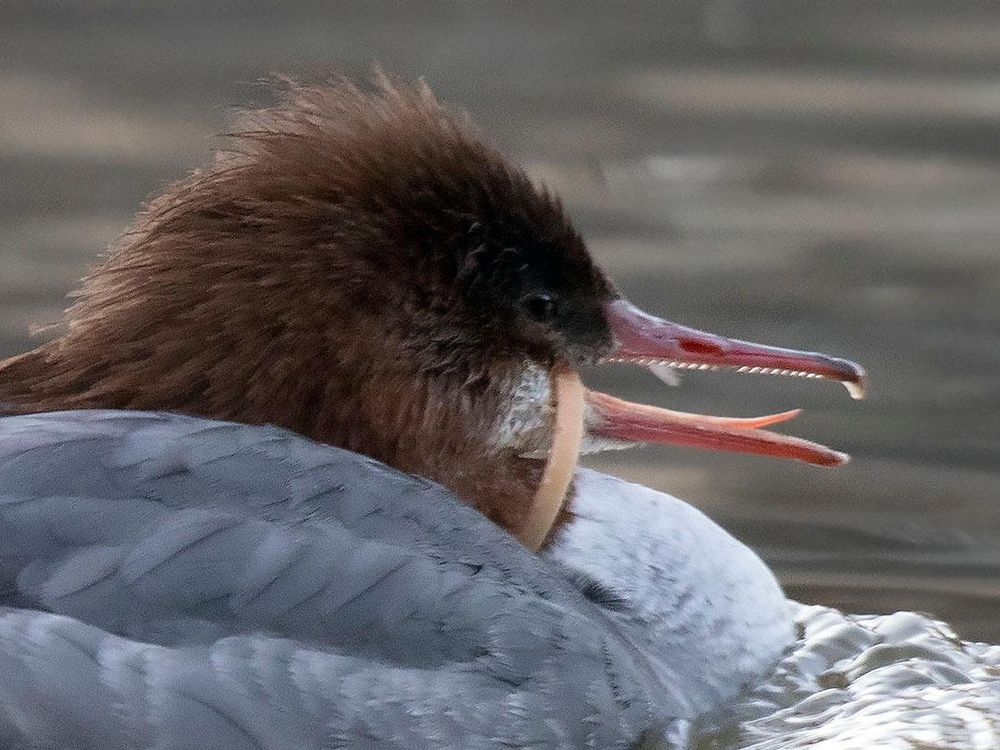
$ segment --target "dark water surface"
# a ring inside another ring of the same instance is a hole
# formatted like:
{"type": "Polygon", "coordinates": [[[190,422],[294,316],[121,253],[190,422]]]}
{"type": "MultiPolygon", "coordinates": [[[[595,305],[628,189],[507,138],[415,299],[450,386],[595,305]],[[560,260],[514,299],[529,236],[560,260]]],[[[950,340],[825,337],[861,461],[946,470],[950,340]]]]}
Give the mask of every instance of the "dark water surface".
{"type": "Polygon", "coordinates": [[[749,2],[509,5],[424,3],[420,6],[303,2],[267,9],[238,0],[216,3],[93,2],[29,3],[0,4],[0,355],[29,347],[28,327],[53,322],[84,267],[127,223],[140,201],[202,160],[230,120],[227,107],[267,100],[252,82],[273,70],[313,79],[334,72],[363,73],[373,59],[406,77],[425,76],[443,99],[465,106],[509,153],[562,195],[596,255],[636,303],[673,319],[734,336],[851,357],[870,368],[870,399],[856,403],[832,383],[706,373],[688,375],[681,388],[667,389],[645,372],[623,368],[587,375],[594,385],[625,397],[695,411],[741,416],[805,406],[806,414],[785,429],[850,452],[855,461],[837,470],[663,448],[613,454],[595,462],[599,467],[683,497],[704,509],[773,564],[792,597],[854,612],[931,611],[965,638],[1000,641],[1000,80],[1000,4],[984,2],[749,2]]]}

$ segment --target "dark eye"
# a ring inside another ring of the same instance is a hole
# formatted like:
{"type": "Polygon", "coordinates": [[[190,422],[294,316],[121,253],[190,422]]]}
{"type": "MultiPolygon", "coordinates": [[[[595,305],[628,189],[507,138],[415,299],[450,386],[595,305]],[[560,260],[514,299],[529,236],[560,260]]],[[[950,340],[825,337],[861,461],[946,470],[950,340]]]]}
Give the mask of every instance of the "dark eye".
{"type": "Polygon", "coordinates": [[[524,308],[531,317],[542,322],[547,322],[552,320],[556,316],[557,308],[556,302],[550,295],[543,293],[528,295],[523,301],[524,308]]]}

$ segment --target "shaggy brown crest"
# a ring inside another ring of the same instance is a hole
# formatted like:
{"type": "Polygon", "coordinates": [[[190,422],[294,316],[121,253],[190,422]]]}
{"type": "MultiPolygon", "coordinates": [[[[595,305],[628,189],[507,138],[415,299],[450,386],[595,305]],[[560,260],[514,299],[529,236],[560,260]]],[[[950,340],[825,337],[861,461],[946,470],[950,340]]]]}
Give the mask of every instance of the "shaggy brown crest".
{"type": "Polygon", "coordinates": [[[541,475],[541,464],[490,444],[487,433],[528,360],[550,369],[559,361],[592,360],[608,352],[612,340],[601,307],[615,296],[556,201],[482,140],[466,119],[443,108],[426,87],[406,87],[381,76],[371,93],[344,82],[314,87],[286,84],[277,106],[251,114],[252,127],[233,136],[233,148],[150,203],[77,293],[62,336],[0,365],[0,399],[9,413],[84,408],[166,409],[243,422],[278,424],[325,442],[361,451],[401,468],[443,482],[512,530],[541,475]]]}

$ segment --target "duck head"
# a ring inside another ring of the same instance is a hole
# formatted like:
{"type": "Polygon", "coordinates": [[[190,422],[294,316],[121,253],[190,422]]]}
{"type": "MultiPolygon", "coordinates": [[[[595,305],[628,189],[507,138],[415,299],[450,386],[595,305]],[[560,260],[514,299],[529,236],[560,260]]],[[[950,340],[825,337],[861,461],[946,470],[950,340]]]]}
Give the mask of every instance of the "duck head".
{"type": "MultiPolygon", "coordinates": [[[[485,141],[465,117],[441,106],[426,87],[407,87],[382,76],[370,92],[344,82],[312,87],[287,83],[276,106],[246,115],[248,124],[212,164],[169,188],[145,208],[76,295],[61,336],[0,366],[0,399],[10,411],[92,408],[166,409],[243,422],[278,424],[324,442],[346,447],[443,483],[516,535],[522,531],[545,472],[544,456],[555,436],[559,372],[571,380],[580,364],[611,361],[700,369],[731,368],[838,380],[860,390],[865,375],[858,366],[844,360],[731,340],[654,318],[629,304],[592,259],[556,197],[535,185],[485,141]]],[[[832,465],[846,457],[821,446],[758,429],[789,414],[740,421],[668,412],[580,390],[583,448],[652,441],[767,454],[832,465]]]]}

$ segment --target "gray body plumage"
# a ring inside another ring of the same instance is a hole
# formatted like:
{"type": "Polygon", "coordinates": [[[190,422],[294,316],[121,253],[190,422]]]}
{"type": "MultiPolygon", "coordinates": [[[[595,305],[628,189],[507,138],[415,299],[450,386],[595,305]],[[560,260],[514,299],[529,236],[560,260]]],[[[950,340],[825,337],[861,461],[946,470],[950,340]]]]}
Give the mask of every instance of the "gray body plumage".
{"type": "MultiPolygon", "coordinates": [[[[684,626],[685,638],[674,643],[662,622],[650,624],[649,613],[589,600],[557,552],[548,561],[528,552],[503,531],[436,484],[401,474],[367,457],[311,442],[286,431],[155,413],[92,411],[0,418],[0,747],[25,748],[457,748],[629,748],[647,729],[695,716],[731,696],[744,680],[767,671],[790,636],[778,587],[769,576],[724,623],[715,613],[684,626]],[[715,671],[680,651],[713,628],[734,629],[724,649],[709,656],[715,671]],[[652,660],[648,654],[657,627],[664,641],[652,660]],[[766,633],[763,646],[741,642],[766,633]],[[725,679],[727,660],[737,679],[725,679]]],[[[735,580],[725,596],[738,596],[744,582],[735,580]]]]}

